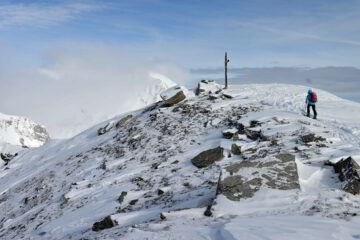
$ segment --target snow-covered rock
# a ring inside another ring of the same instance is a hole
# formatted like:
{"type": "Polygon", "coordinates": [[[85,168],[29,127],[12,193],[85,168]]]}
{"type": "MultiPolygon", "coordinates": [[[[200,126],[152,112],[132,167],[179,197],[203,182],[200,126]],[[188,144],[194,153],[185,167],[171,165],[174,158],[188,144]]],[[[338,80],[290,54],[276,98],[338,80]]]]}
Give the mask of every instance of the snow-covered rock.
{"type": "Polygon", "coordinates": [[[169,105],[173,105],[178,103],[184,100],[186,97],[187,90],[183,87],[179,86],[175,86],[168,89],[160,94],[161,98],[165,101],[165,103],[169,105]]]}
{"type": "Polygon", "coordinates": [[[198,86],[196,90],[197,95],[202,94],[216,93],[216,94],[221,92],[222,90],[222,86],[218,84],[213,80],[201,80],[198,84],[198,86]]]}
{"type": "Polygon", "coordinates": [[[231,86],[226,91],[233,98],[211,100],[205,94],[190,98],[175,105],[166,107],[156,103],[146,108],[121,115],[97,125],[70,139],[49,143],[41,147],[22,152],[6,166],[0,166],[0,239],[202,239],[303,239],[311,237],[318,239],[355,239],[359,237],[360,211],[360,196],[347,193],[341,189],[342,184],[331,166],[323,165],[328,160],[335,162],[347,156],[360,156],[360,104],[344,100],[318,89],[318,121],[302,116],[303,103],[308,87],[272,84],[231,86]],[[205,168],[198,168],[191,163],[192,159],[207,150],[219,147],[223,149],[223,160],[213,162],[205,168]],[[236,138],[227,139],[222,136],[223,130],[237,128],[236,138]],[[233,143],[242,148],[239,156],[230,154],[233,143]],[[210,207],[212,217],[205,217],[204,212],[210,207]],[[262,134],[265,138],[252,137],[253,132],[262,134]],[[100,136],[97,129],[102,129],[100,136]]]}
{"type": "Polygon", "coordinates": [[[50,139],[45,127],[27,118],[7,115],[0,113],[0,152],[15,152],[24,147],[38,147],[42,145],[50,139]]]}

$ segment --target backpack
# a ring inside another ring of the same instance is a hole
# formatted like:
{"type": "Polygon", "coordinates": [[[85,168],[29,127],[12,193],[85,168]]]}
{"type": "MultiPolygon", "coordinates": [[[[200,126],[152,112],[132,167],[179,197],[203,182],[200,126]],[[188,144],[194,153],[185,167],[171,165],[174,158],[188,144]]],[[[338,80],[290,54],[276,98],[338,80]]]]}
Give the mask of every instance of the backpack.
{"type": "Polygon", "coordinates": [[[311,101],[315,103],[317,102],[317,94],[314,92],[312,92],[311,101]]]}

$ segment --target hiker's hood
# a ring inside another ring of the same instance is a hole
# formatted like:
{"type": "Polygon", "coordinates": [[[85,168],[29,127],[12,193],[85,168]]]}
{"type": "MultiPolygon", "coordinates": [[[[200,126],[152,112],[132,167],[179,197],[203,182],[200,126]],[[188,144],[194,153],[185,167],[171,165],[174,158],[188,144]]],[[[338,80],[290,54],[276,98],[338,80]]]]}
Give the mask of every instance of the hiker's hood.
{"type": "Polygon", "coordinates": [[[308,92],[308,94],[312,94],[312,89],[309,89],[308,92]]]}

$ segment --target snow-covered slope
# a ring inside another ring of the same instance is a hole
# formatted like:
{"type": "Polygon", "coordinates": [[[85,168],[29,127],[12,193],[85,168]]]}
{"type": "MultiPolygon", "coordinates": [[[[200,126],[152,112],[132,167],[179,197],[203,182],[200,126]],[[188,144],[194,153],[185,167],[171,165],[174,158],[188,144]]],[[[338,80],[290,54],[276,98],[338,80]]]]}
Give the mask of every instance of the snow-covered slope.
{"type": "Polygon", "coordinates": [[[360,104],[347,101],[320,90],[317,91],[319,102],[317,107],[319,120],[310,119],[302,115],[307,88],[301,86],[271,84],[267,85],[242,85],[232,86],[218,94],[208,93],[192,97],[171,107],[166,107],[159,102],[137,111],[121,115],[97,125],[70,139],[48,144],[22,153],[5,166],[0,167],[0,239],[19,239],[24,237],[31,239],[360,239],[360,196],[341,191],[341,183],[330,166],[324,166],[324,162],[350,156],[358,159],[360,155],[360,104]],[[190,161],[202,151],[222,146],[224,153],[224,158],[205,168],[197,168],[190,161]],[[261,139],[252,139],[241,134],[231,139],[224,138],[222,131],[243,124],[249,132],[261,131],[261,139]],[[110,225],[116,221],[116,226],[100,231],[92,231],[95,222],[102,222],[93,229],[110,225]],[[241,155],[231,153],[232,144],[241,145],[241,155]],[[309,134],[315,134],[317,141],[305,142],[301,140],[309,134]],[[203,216],[205,209],[212,204],[212,217],[203,216]],[[286,159],[279,161],[279,156],[294,156],[295,161],[286,159]],[[219,179],[222,186],[221,194],[217,195],[219,179]]]}
{"type": "Polygon", "coordinates": [[[27,118],[7,115],[0,113],[0,152],[13,152],[18,150],[24,147],[38,147],[42,145],[49,140],[49,136],[46,130],[42,125],[38,124],[27,118]]]}

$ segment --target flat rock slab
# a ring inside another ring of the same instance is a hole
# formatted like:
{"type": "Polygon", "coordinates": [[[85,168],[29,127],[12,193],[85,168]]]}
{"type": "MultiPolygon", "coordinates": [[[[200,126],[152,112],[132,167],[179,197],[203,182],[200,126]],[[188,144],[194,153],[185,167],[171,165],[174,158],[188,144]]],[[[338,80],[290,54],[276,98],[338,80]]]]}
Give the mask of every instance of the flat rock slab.
{"type": "Polygon", "coordinates": [[[224,157],[223,153],[224,149],[223,148],[219,146],[219,147],[212,149],[207,150],[202,152],[196,156],[191,160],[192,164],[199,168],[203,168],[209,166],[215,162],[218,161],[222,160],[224,157]]]}
{"type": "Polygon", "coordinates": [[[252,197],[257,191],[263,187],[274,189],[285,190],[300,189],[297,169],[295,161],[295,156],[291,154],[285,153],[261,158],[249,160],[243,160],[226,167],[225,170],[231,175],[223,180],[220,184],[222,194],[231,200],[237,201],[241,199],[252,197]]]}

